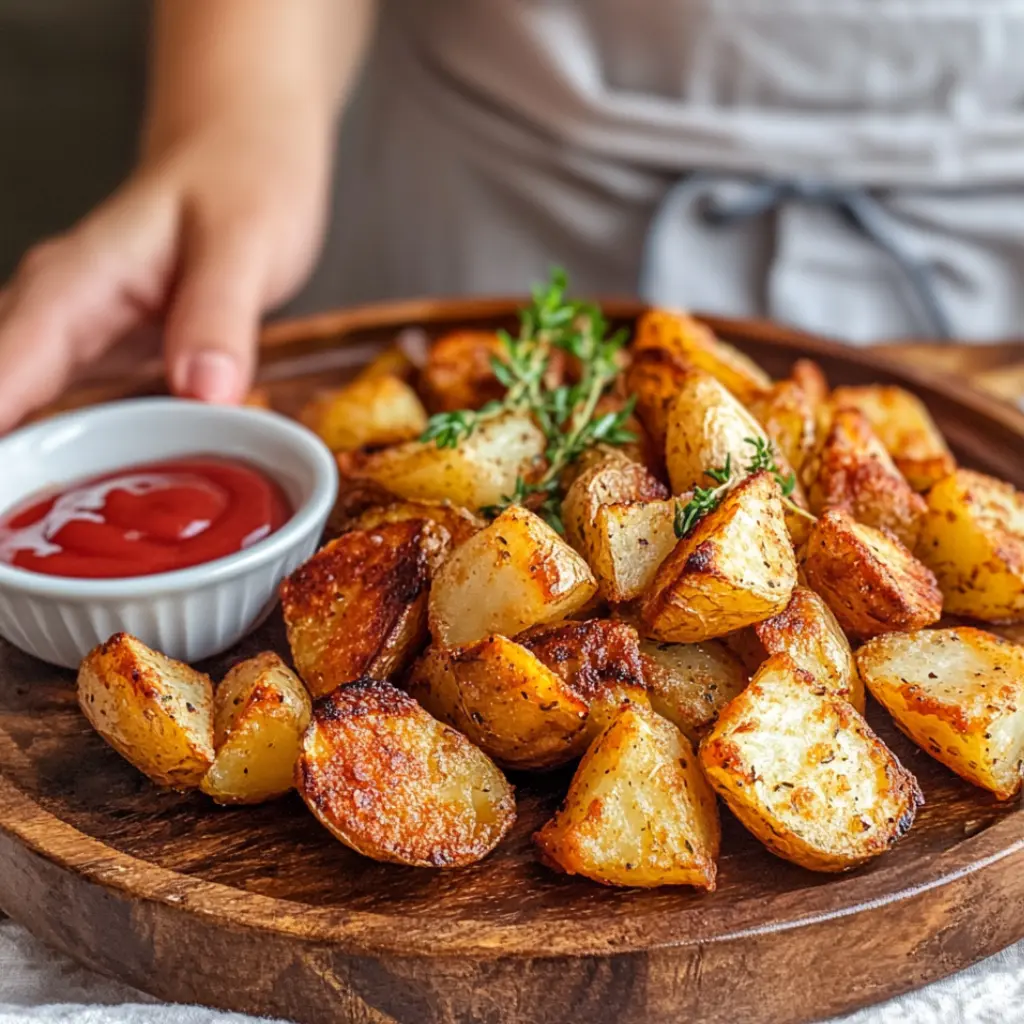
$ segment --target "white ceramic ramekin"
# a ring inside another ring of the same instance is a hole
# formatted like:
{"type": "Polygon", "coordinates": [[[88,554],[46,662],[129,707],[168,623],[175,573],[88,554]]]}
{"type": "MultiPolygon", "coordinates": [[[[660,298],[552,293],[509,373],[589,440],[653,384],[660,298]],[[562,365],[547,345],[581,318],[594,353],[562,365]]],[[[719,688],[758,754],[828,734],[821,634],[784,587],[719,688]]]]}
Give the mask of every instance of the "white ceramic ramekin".
{"type": "Polygon", "coordinates": [[[314,552],[336,495],[338,476],[333,456],[314,434],[282,416],[256,409],[221,407],[165,398],[117,402],[60,415],[0,439],[0,511],[8,510],[37,493],[140,463],[201,453],[238,458],[264,471],[282,486],[295,512],[281,529],[241,552],[195,567],[157,575],[111,580],[72,579],[28,572],[0,563],[0,635],[23,650],[53,664],[74,668],[90,649],[118,631],[127,631],[155,648],[181,660],[196,661],[225,650],[257,625],[275,603],[279,581],[314,552]]]}

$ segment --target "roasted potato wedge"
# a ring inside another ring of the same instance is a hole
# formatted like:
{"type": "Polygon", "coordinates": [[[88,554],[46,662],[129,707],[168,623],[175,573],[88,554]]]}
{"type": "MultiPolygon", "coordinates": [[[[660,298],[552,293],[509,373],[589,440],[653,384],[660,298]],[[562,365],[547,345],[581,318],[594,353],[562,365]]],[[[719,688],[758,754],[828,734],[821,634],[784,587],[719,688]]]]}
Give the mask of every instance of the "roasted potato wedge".
{"type": "Polygon", "coordinates": [[[782,611],[789,601],[797,579],[796,561],[785,521],[779,487],[769,472],[761,471],[747,477],[724,497],[718,507],[699,520],[687,536],[683,537],[659,569],[643,604],[642,617],[645,634],[653,639],[677,642],[694,642],[725,635],[782,611]]]}
{"type": "Polygon", "coordinates": [[[716,887],[716,860],[721,840],[717,804],[688,740],[671,724],[641,705],[630,705],[622,710],[589,747],[574,776],[566,799],[556,815],[534,837],[544,863],[568,873],[582,875],[603,884],[629,886],[690,885],[710,891],[716,887]]]}
{"type": "Polygon", "coordinates": [[[519,506],[510,506],[488,526],[456,548],[436,577],[430,595],[430,629],[435,640],[447,646],[469,644],[496,632],[510,637],[533,625],[562,619],[586,605],[597,591],[597,583],[583,558],[537,515],[519,506]]]}
{"type": "Polygon", "coordinates": [[[915,558],[893,534],[856,522],[846,510],[831,509],[823,513],[811,533],[803,558],[802,568],[808,586],[823,598],[846,633],[851,637],[867,638],[881,633],[921,629],[938,621],[942,613],[942,595],[930,570],[915,558]]]}
{"type": "Polygon", "coordinates": [[[649,701],[654,710],[675,725],[693,742],[697,742],[715,721],[720,710],[747,686],[749,677],[744,665],[721,641],[710,640],[700,643],[678,644],[643,641],[640,647],[644,677],[647,684],[649,701]]]}
{"type": "Polygon", "coordinates": [[[445,501],[474,510],[498,503],[505,495],[513,494],[518,476],[529,477],[540,464],[546,445],[544,435],[528,415],[509,412],[483,423],[454,448],[440,448],[433,442],[412,441],[374,453],[367,458],[361,468],[361,476],[399,497],[410,500],[445,501]]]}
{"type": "Polygon", "coordinates": [[[435,718],[465,733],[473,728],[463,707],[458,682],[452,667],[452,656],[459,648],[447,648],[432,644],[422,654],[411,667],[403,683],[403,689],[435,718]]]}
{"type": "Polygon", "coordinates": [[[216,758],[201,782],[201,790],[220,804],[251,804],[270,800],[291,790],[302,738],[311,718],[311,701],[305,686],[276,653],[266,652],[233,666],[217,688],[214,697],[214,715],[216,758]]]}
{"type": "Polygon", "coordinates": [[[768,655],[788,653],[798,667],[810,673],[818,683],[832,695],[848,700],[862,715],[865,710],[865,689],[857,669],[849,641],[824,599],[812,590],[798,586],[793,592],[790,602],[783,611],[752,627],[768,655]]]}
{"type": "Polygon", "coordinates": [[[778,856],[814,871],[838,872],[857,867],[891,848],[910,828],[923,798],[916,781],[847,701],[832,696],[786,654],[777,654],[768,660],[743,692],[722,710],[713,729],[701,744],[700,759],[710,782],[740,822],[778,856]]]}
{"type": "Polygon", "coordinates": [[[117,633],[87,654],[79,669],[77,681],[78,703],[87,720],[111,747],[155,783],[183,791],[198,786],[214,760],[213,688],[209,676],[153,650],[128,633],[117,633]]]}
{"type": "Polygon", "coordinates": [[[833,392],[832,399],[837,408],[856,408],[863,414],[891,457],[897,468],[915,491],[923,492],[956,470],[955,460],[937,426],[923,403],[916,395],[896,386],[873,385],[862,387],[839,387],[833,392]]]}
{"type": "Polygon", "coordinates": [[[369,457],[366,452],[339,452],[334,454],[339,476],[338,494],[327,524],[327,535],[332,538],[353,529],[362,514],[371,509],[390,505],[399,499],[384,487],[362,475],[362,469],[369,457]]]}
{"type": "Polygon", "coordinates": [[[493,850],[515,822],[514,790],[491,760],[457,731],[433,719],[415,701],[388,683],[376,680],[363,680],[341,687],[314,704],[312,721],[304,736],[296,770],[296,787],[315,816],[336,838],[358,852],[373,859],[421,867],[452,868],[477,862],[493,850]]]}
{"type": "Polygon", "coordinates": [[[994,793],[999,799],[1008,800],[1020,792],[1024,762],[1024,649],[976,628],[962,627],[883,636],[870,640],[857,651],[857,661],[871,694],[889,711],[898,727],[926,752],[967,780],[994,793]]]}
{"type": "Polygon", "coordinates": [[[430,346],[426,364],[421,373],[420,385],[432,412],[445,412],[479,408],[489,401],[501,399],[506,389],[494,374],[492,360],[500,356],[503,350],[500,338],[493,332],[473,330],[461,330],[444,335],[430,346]]]}
{"type": "Polygon", "coordinates": [[[935,574],[943,594],[947,611],[990,622],[1024,620],[1024,496],[1010,485],[979,473],[962,469],[934,485],[927,497],[928,508],[917,551],[920,558],[935,574]]]}
{"type": "Polygon", "coordinates": [[[382,677],[401,670],[413,659],[427,638],[427,595],[432,573],[451,545],[448,532],[428,520],[405,520],[347,533],[327,544],[281,584],[281,603],[294,664],[312,694],[317,697],[370,672],[382,677]]]}
{"type": "Polygon", "coordinates": [[[654,451],[663,459],[666,445],[670,409],[687,373],[694,368],[689,362],[660,350],[635,351],[625,376],[626,389],[636,400],[636,414],[649,436],[654,451]]]}
{"type": "Polygon", "coordinates": [[[406,382],[411,382],[416,372],[416,365],[405,350],[398,344],[391,344],[376,355],[359,373],[356,379],[361,380],[373,379],[385,376],[395,377],[406,382]]]}
{"type": "Polygon", "coordinates": [[[396,444],[418,438],[427,426],[427,414],[415,391],[405,382],[394,376],[384,375],[357,379],[340,388],[316,395],[301,411],[299,419],[318,435],[332,451],[352,451],[364,448],[396,444]]]}
{"type": "Polygon", "coordinates": [[[830,388],[826,375],[819,364],[809,359],[797,359],[791,369],[790,378],[801,388],[808,397],[812,405],[816,409],[830,400],[830,388]]]}
{"type": "Polygon", "coordinates": [[[772,380],[760,367],[738,350],[717,338],[709,328],[683,311],[653,309],[642,315],[637,324],[632,350],[638,354],[646,350],[665,351],[713,376],[741,401],[770,386],[772,380]]]}
{"type": "Polygon", "coordinates": [[[775,444],[799,478],[806,462],[814,450],[816,442],[816,407],[812,399],[795,380],[783,380],[752,396],[747,403],[747,408],[775,444]]]}
{"type": "Polygon", "coordinates": [[[365,530],[375,528],[383,524],[411,520],[427,520],[433,522],[447,531],[451,538],[452,546],[456,547],[487,525],[483,518],[465,508],[443,502],[395,501],[387,504],[373,506],[361,512],[347,525],[347,529],[365,530]]]}
{"type": "Polygon", "coordinates": [[[877,528],[890,530],[912,551],[916,546],[926,508],[924,500],[914,492],[896,467],[866,418],[858,409],[837,408],[821,446],[805,470],[808,481],[808,497],[812,510],[819,513],[829,508],[847,509],[857,521],[877,528]]]}
{"type": "Polygon", "coordinates": [[[455,715],[463,732],[485,752],[507,767],[521,769],[544,769],[558,766],[576,758],[583,752],[582,736],[588,710],[588,701],[524,646],[498,634],[452,652],[449,664],[458,689],[459,705],[455,715]]]}

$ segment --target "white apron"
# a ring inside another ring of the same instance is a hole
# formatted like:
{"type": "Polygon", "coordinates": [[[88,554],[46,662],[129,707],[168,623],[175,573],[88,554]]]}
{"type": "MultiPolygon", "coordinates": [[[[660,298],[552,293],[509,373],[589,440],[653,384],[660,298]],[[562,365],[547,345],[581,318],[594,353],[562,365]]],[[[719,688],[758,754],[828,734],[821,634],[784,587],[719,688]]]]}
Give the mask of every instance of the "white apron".
{"type": "Polygon", "coordinates": [[[341,134],[334,223],[319,271],[301,303],[306,308],[404,295],[520,292],[555,263],[566,266],[577,289],[591,293],[629,295],[716,312],[763,316],[858,342],[901,336],[1020,337],[1024,312],[1024,3],[1019,0],[569,0],[384,0],[381,25],[361,91],[341,134]]]}

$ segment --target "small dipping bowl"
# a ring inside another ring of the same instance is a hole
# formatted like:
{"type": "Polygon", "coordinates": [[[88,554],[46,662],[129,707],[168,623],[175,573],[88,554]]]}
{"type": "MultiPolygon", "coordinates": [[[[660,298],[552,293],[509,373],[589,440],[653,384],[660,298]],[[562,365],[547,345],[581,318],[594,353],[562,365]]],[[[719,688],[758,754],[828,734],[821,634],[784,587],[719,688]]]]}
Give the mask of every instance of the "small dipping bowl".
{"type": "Polygon", "coordinates": [[[338,474],[332,454],[312,432],[283,416],[263,410],[213,406],[168,397],[122,401],[67,413],[20,430],[0,440],[0,515],[45,492],[145,463],[197,455],[240,459],[279,483],[289,500],[293,515],[278,531],[236,553],[197,566],[154,575],[109,579],[70,578],[34,573],[0,562],[0,634],[17,647],[49,663],[74,669],[89,650],[121,630],[174,658],[194,662],[226,650],[259,624],[276,603],[279,581],[314,553],[337,494],[338,474]]]}

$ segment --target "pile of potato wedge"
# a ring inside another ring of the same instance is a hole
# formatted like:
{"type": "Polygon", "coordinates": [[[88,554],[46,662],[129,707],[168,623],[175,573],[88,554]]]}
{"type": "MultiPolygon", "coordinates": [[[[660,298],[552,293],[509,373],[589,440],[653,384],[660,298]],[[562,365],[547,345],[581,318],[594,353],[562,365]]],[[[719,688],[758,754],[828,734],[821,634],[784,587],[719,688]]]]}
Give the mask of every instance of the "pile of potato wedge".
{"type": "MultiPolygon", "coordinates": [[[[1008,623],[1024,621],[1024,498],[1008,484],[959,466],[921,400],[895,386],[831,387],[818,365],[802,359],[778,381],[685,313],[653,309],[641,317],[610,406],[635,396],[631,444],[593,447],[564,474],[560,533],[528,506],[487,510],[545,464],[545,436],[525,411],[490,419],[455,448],[419,441],[430,414],[499,400],[503,390],[490,365],[499,339],[487,331],[461,331],[438,339],[419,364],[397,348],[388,350],[347,386],[315,396],[300,416],[336,452],[343,483],[328,543],[281,585],[281,603],[294,671],[274,652],[237,664],[216,688],[208,677],[120,633],[86,657],[79,674],[79,702],[89,720],[114,748],[160,785],[199,789],[222,803],[257,803],[295,788],[320,822],[341,841],[368,858],[444,869],[474,863],[495,849],[516,821],[515,794],[505,772],[541,772],[576,764],[563,804],[533,838],[542,863],[610,885],[715,888],[722,803],[770,852],[811,870],[839,873],[886,852],[910,829],[923,798],[918,783],[863,718],[869,695],[924,752],[1003,801],[1020,793],[1024,755],[1024,649],[995,634],[1008,623]],[[772,471],[741,472],[716,506],[678,537],[675,515],[716,466],[746,464],[752,438],[769,443],[780,471],[796,480],[787,499],[772,471]]],[[[551,374],[572,374],[571,364],[552,361],[551,374]]]]}

